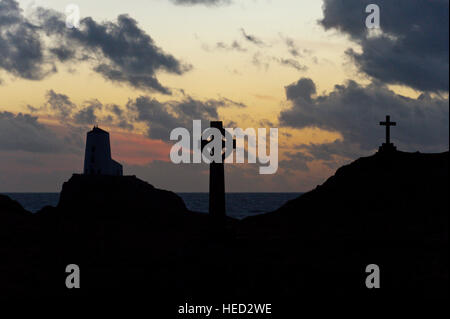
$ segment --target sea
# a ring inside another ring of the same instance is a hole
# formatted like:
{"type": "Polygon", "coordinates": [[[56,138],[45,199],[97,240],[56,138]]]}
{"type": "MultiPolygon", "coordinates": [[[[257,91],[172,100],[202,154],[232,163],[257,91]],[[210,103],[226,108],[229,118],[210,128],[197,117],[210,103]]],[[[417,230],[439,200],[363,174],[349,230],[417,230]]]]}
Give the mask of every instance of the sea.
{"type": "MultiPolygon", "coordinates": [[[[226,193],[226,205],[227,215],[234,218],[239,219],[269,212],[276,210],[288,201],[296,198],[302,195],[302,193],[226,193]]],[[[59,200],[59,193],[3,193],[21,204],[28,211],[35,213],[46,206],[56,206],[59,200]]],[[[204,213],[208,213],[209,197],[208,193],[177,193],[184,201],[189,210],[204,213]]]]}

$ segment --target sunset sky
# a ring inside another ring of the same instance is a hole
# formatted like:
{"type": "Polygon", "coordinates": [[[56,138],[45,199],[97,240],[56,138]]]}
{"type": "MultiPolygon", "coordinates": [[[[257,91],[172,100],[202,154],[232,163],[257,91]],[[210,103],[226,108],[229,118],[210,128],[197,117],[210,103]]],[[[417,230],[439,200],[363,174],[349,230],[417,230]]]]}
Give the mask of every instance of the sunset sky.
{"type": "Polygon", "coordinates": [[[170,162],[170,130],[180,126],[190,129],[194,120],[223,120],[226,125],[244,128],[279,128],[279,171],[274,175],[258,175],[258,165],[232,164],[226,167],[227,192],[305,192],[321,183],[339,167],[359,157],[373,154],[384,140],[384,129],[377,124],[388,114],[399,124],[392,130],[392,139],[399,149],[407,151],[438,152],[448,150],[449,114],[448,87],[448,0],[375,0],[370,2],[359,0],[164,0],[28,1],[0,0],[0,192],[57,192],[72,173],[82,172],[86,132],[96,124],[110,132],[113,157],[124,165],[124,174],[136,175],[157,187],[180,192],[208,191],[208,167],[204,165],[175,165],[170,162]],[[381,30],[367,30],[365,8],[371,2],[380,6],[381,30]],[[80,8],[81,20],[79,30],[65,27],[65,8],[72,2],[80,8]]]}

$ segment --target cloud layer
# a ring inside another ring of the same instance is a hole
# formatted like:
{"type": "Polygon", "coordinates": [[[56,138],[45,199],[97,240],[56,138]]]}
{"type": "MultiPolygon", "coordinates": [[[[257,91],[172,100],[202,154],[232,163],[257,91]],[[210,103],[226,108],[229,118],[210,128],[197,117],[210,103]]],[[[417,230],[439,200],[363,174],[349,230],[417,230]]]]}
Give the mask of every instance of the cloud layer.
{"type": "Polygon", "coordinates": [[[32,80],[39,80],[51,73],[55,72],[55,67],[53,63],[49,62],[44,59],[44,48],[38,28],[25,19],[17,2],[12,0],[0,0],[0,68],[13,75],[19,77],[32,80]]]}
{"type": "Polygon", "coordinates": [[[202,126],[206,128],[210,121],[219,119],[219,108],[233,107],[238,108],[245,108],[246,104],[223,97],[215,99],[199,100],[187,95],[178,101],[168,101],[162,102],[150,96],[142,95],[134,99],[129,99],[125,107],[114,104],[104,104],[97,99],[87,100],[80,105],[75,105],[67,95],[50,90],[46,94],[45,104],[39,107],[27,106],[30,112],[38,114],[46,114],[57,119],[65,125],[71,125],[80,126],[81,131],[85,130],[90,126],[97,124],[105,126],[114,126],[130,131],[139,126],[145,125],[147,137],[166,142],[170,141],[170,132],[176,127],[192,128],[192,120],[203,120],[202,126]]]}
{"type": "Polygon", "coordinates": [[[140,122],[145,123],[148,129],[147,136],[153,139],[160,139],[168,142],[171,130],[178,127],[183,127],[190,130],[193,120],[202,120],[202,125],[204,128],[209,127],[209,120],[218,120],[218,109],[222,107],[245,107],[243,103],[238,103],[226,98],[216,99],[212,99],[204,101],[197,100],[187,95],[183,100],[179,101],[160,102],[147,96],[142,96],[128,102],[126,108],[134,122],[140,122]]]}
{"type": "Polygon", "coordinates": [[[23,151],[35,153],[58,153],[67,148],[63,140],[57,137],[54,132],[50,130],[47,126],[40,124],[37,117],[22,113],[16,114],[8,112],[0,112],[0,151],[23,151]]]}
{"type": "Polygon", "coordinates": [[[159,92],[165,94],[170,94],[171,90],[160,83],[156,76],[157,72],[163,71],[169,73],[180,75],[190,70],[191,66],[183,63],[157,46],[149,35],[139,27],[138,22],[127,15],[119,15],[116,21],[96,22],[91,16],[80,20],[80,27],[71,29],[66,27],[64,15],[53,10],[38,7],[30,20],[24,17],[16,1],[12,0],[0,0],[0,68],[17,77],[34,80],[39,80],[52,73],[57,72],[56,62],[64,63],[85,61],[91,65],[93,70],[112,82],[125,84],[135,88],[159,92]]]}
{"type": "Polygon", "coordinates": [[[352,40],[361,45],[362,54],[350,49],[346,52],[355,62],[361,71],[372,77],[385,83],[406,85],[421,91],[438,91],[449,92],[449,0],[379,0],[375,3],[380,6],[381,30],[378,34],[371,32],[366,28],[365,21],[368,14],[364,11],[369,2],[362,0],[324,0],[323,10],[324,18],[320,22],[325,29],[335,29],[350,36],[352,40]]]}
{"type": "Polygon", "coordinates": [[[336,141],[333,146],[328,144],[301,146],[316,158],[323,159],[334,154],[348,158],[352,158],[374,151],[384,140],[384,131],[378,124],[388,113],[397,124],[392,133],[393,141],[404,151],[443,151],[448,149],[449,113],[449,100],[444,98],[433,97],[428,94],[422,94],[416,99],[410,98],[396,94],[380,83],[373,83],[367,86],[363,86],[353,81],[349,81],[344,85],[336,85],[333,91],[327,94],[317,95],[315,83],[310,78],[304,78],[286,87],[286,95],[292,107],[281,112],[279,116],[280,125],[300,129],[310,127],[315,127],[328,131],[340,133],[343,139],[336,141]]]}

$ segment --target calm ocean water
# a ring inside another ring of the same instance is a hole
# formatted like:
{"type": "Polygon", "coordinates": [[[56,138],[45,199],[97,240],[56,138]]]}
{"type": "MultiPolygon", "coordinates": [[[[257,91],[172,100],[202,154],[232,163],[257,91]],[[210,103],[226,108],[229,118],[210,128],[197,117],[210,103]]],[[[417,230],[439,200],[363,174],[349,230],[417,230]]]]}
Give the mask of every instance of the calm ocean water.
{"type": "MultiPolygon", "coordinates": [[[[226,196],[227,214],[232,217],[240,219],[250,216],[272,211],[278,208],[288,201],[301,195],[301,193],[228,193],[226,196]]],[[[46,205],[56,206],[59,199],[59,193],[4,193],[4,194],[17,201],[26,209],[34,213],[38,211],[46,205]]],[[[189,209],[194,211],[208,213],[208,193],[177,193],[184,201],[189,209]]]]}

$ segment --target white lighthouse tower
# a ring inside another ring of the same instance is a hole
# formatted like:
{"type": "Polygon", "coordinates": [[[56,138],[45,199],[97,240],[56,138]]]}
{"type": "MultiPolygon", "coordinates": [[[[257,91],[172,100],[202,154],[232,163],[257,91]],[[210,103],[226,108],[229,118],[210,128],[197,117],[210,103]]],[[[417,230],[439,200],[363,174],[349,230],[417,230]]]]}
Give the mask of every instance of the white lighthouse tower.
{"type": "Polygon", "coordinates": [[[104,175],[123,176],[123,169],[122,165],[111,158],[111,150],[109,133],[95,126],[91,131],[87,133],[86,147],[85,151],[84,172],[85,175],[104,175]]]}

